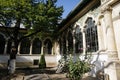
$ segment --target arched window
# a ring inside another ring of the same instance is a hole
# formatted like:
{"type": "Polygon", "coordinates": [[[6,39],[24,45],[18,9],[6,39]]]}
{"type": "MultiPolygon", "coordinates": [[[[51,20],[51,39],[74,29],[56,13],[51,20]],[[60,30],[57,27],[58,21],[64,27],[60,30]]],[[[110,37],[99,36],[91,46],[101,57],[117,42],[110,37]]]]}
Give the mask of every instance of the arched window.
{"type": "Polygon", "coordinates": [[[67,38],[68,42],[68,51],[71,55],[72,54],[73,48],[73,37],[71,32],[69,30],[67,38]]]}
{"type": "Polygon", "coordinates": [[[0,34],[0,54],[3,54],[4,52],[5,44],[5,40],[4,36],[0,34]]]}
{"type": "Polygon", "coordinates": [[[75,53],[82,53],[83,51],[83,39],[81,30],[78,25],[77,25],[75,29],[75,53]]]}
{"type": "Polygon", "coordinates": [[[51,54],[52,52],[52,43],[50,39],[46,39],[44,43],[44,53],[47,54],[51,54]]]}
{"type": "Polygon", "coordinates": [[[62,48],[63,44],[62,46],[62,41],[60,37],[59,41],[60,49],[60,54],[62,54],[62,50],[64,50],[62,48]]]}
{"type": "Polygon", "coordinates": [[[63,39],[63,54],[66,54],[67,50],[66,49],[66,38],[64,34],[63,39]]]}
{"type": "Polygon", "coordinates": [[[30,50],[30,40],[27,38],[26,38],[22,40],[21,43],[20,50],[20,54],[29,54],[30,50]]]}
{"type": "Polygon", "coordinates": [[[97,26],[96,28],[95,23],[91,17],[89,17],[86,22],[86,43],[87,51],[90,52],[94,52],[98,50],[98,41],[97,30],[97,26]]]}
{"type": "Polygon", "coordinates": [[[32,54],[40,54],[41,52],[42,42],[38,39],[40,38],[36,38],[33,42],[32,54]]]}

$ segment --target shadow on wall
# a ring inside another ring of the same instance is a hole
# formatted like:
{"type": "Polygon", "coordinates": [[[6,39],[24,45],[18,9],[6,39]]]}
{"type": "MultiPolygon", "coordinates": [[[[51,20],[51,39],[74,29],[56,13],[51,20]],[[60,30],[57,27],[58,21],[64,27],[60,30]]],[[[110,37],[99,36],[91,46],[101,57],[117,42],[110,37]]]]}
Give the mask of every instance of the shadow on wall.
{"type": "Polygon", "coordinates": [[[90,74],[92,77],[96,77],[97,72],[103,68],[104,66],[105,61],[106,62],[108,57],[107,56],[105,53],[105,50],[100,50],[102,51],[97,51],[96,53],[92,55],[93,57],[94,58],[90,61],[92,65],[91,67],[91,71],[90,74]]]}
{"type": "MultiPolygon", "coordinates": [[[[33,62],[31,58],[33,57],[27,56],[17,56],[16,59],[16,67],[19,67],[17,66],[22,67],[28,67],[33,65],[33,62]]],[[[0,55],[0,68],[7,68],[8,61],[9,59],[9,55],[0,55]]],[[[39,57],[40,59],[40,56],[39,57]]]]}
{"type": "MultiPolygon", "coordinates": [[[[117,65],[115,66],[120,65],[120,62],[114,62],[116,61],[110,62],[108,64],[108,58],[107,53],[106,55],[102,55],[101,52],[105,52],[106,51],[98,51],[97,54],[96,61],[95,59],[92,63],[92,66],[90,74],[92,77],[96,77],[97,79],[98,80],[109,80],[109,76],[106,72],[105,74],[105,69],[111,66],[112,65],[117,65]]],[[[104,54],[106,53],[104,53],[102,53],[104,54]]]]}
{"type": "MultiPolygon", "coordinates": [[[[32,55],[34,56],[28,55],[17,55],[16,60],[16,67],[24,68],[27,67],[39,67],[39,66],[38,63],[39,65],[40,55],[32,55]]],[[[50,67],[56,67],[57,65],[57,57],[54,55],[49,55],[47,56],[46,54],[45,58],[47,65],[45,66],[50,67]]],[[[8,58],[9,60],[9,55],[0,55],[0,68],[7,68],[8,58]]]]}

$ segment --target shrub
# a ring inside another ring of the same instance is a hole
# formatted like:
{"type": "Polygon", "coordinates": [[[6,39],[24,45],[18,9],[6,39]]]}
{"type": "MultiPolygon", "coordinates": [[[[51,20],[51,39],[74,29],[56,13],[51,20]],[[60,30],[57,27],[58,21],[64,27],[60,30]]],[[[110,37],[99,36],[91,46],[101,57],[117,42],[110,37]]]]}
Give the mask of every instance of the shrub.
{"type": "Polygon", "coordinates": [[[67,76],[68,77],[73,80],[80,80],[82,78],[83,74],[89,71],[90,69],[90,67],[88,63],[84,61],[83,61],[78,58],[76,62],[73,61],[72,58],[71,58],[68,63],[67,66],[68,69],[67,76]]]}
{"type": "Polygon", "coordinates": [[[42,54],[40,59],[39,66],[40,69],[46,68],[46,63],[44,54],[43,56],[42,54]]]}

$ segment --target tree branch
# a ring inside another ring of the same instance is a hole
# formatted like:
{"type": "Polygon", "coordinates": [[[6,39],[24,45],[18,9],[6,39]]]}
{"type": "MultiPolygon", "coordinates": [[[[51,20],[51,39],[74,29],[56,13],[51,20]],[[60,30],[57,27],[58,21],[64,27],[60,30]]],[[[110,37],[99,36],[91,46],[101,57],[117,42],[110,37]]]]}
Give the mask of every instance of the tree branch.
{"type": "Polygon", "coordinates": [[[1,28],[2,26],[5,30],[8,36],[10,36],[10,38],[12,38],[13,40],[13,38],[10,34],[10,33],[7,28],[4,24],[0,23],[2,25],[1,28]]]}
{"type": "Polygon", "coordinates": [[[19,42],[24,39],[31,36],[36,34],[40,32],[42,30],[38,30],[28,35],[22,37],[18,40],[19,42]]]}

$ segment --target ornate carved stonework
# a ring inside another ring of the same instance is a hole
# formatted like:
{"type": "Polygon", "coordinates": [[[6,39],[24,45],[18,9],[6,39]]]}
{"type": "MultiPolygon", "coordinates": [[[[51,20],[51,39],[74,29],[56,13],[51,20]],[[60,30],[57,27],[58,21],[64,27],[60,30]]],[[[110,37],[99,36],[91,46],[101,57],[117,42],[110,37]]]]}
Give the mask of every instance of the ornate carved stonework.
{"type": "Polygon", "coordinates": [[[102,5],[103,4],[109,2],[111,0],[101,0],[102,5]]]}
{"type": "Polygon", "coordinates": [[[112,61],[117,60],[118,60],[118,56],[117,51],[107,51],[109,60],[114,60],[112,61]]]}
{"type": "Polygon", "coordinates": [[[97,25],[99,25],[100,27],[101,24],[100,20],[99,22],[98,20],[97,25]]]}
{"type": "Polygon", "coordinates": [[[110,12],[112,12],[112,7],[108,5],[109,6],[105,6],[105,7],[101,9],[101,13],[110,12]]]}

